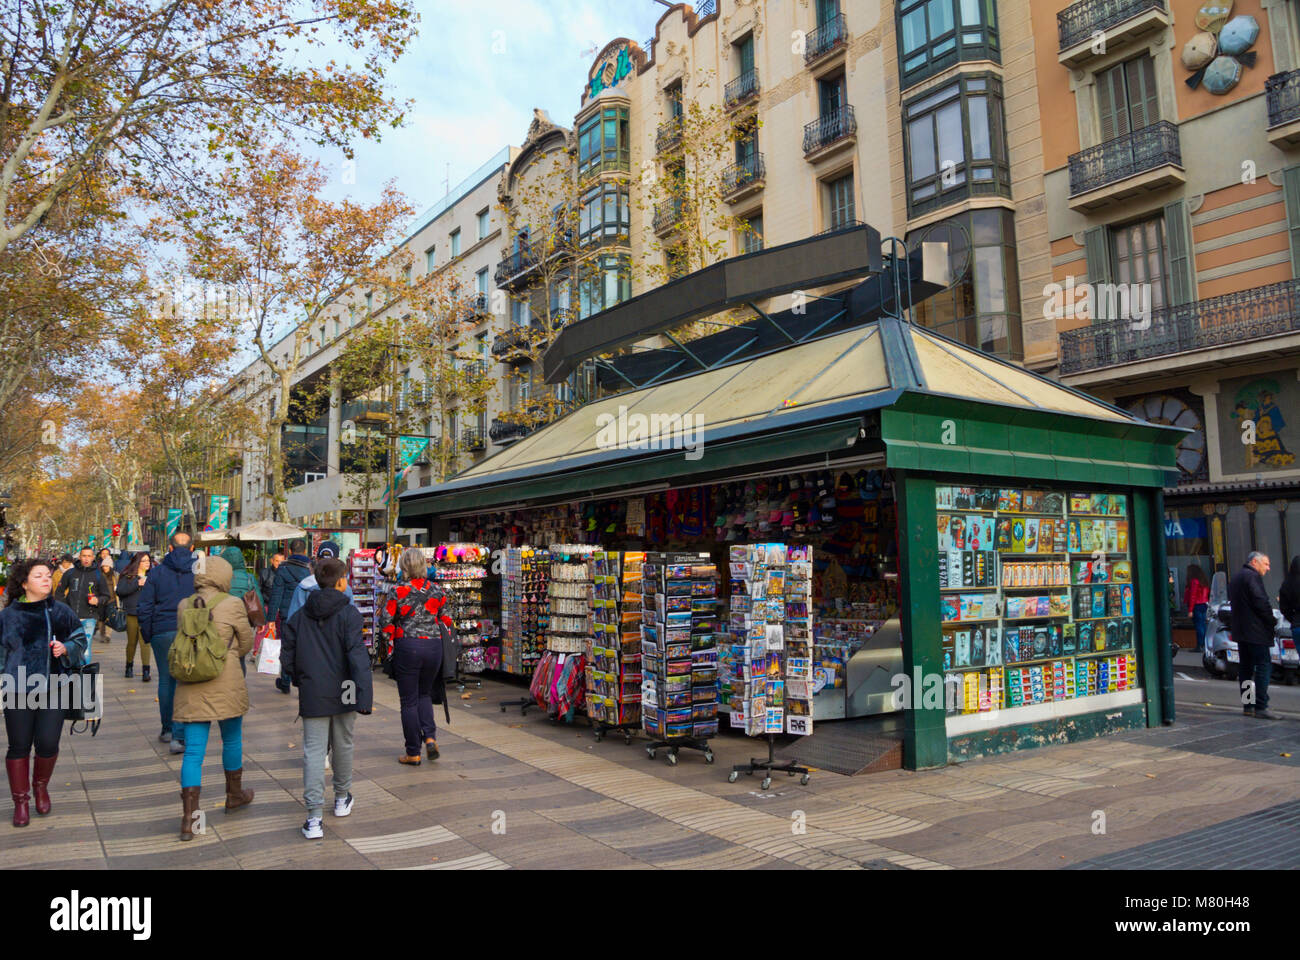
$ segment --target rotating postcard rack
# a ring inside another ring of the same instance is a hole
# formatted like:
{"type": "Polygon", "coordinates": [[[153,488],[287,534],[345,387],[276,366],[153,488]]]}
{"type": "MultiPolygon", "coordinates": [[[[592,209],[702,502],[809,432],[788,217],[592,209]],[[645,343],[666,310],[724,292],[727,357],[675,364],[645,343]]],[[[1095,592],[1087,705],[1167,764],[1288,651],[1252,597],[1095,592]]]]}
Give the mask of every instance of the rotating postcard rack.
{"type": "Polygon", "coordinates": [[[363,625],[363,639],[373,666],[378,663],[382,645],[376,634],[376,593],[380,580],[374,549],[355,549],[350,552],[348,560],[348,576],[353,595],[353,603],[362,615],[363,625]]]}
{"type": "Polygon", "coordinates": [[[675,766],[680,748],[701,750],[707,763],[714,762],[708,740],[718,732],[718,570],[707,553],[647,553],[643,566],[642,671],[642,717],[644,729],[653,739],[646,749],[652,760],[658,748],[667,748],[667,761],[675,766]]]}
{"type": "Polygon", "coordinates": [[[630,743],[634,731],[641,729],[641,661],[642,571],[645,554],[638,552],[597,552],[590,557],[592,588],[592,633],[587,656],[587,711],[598,742],[610,730],[623,731],[625,743],[630,743]]]}
{"type": "Polygon", "coordinates": [[[734,784],[742,771],[750,775],[763,770],[762,790],[770,788],[772,772],[800,773],[802,786],[808,784],[811,772],[794,760],[782,762],[775,757],[775,737],[783,733],[804,736],[812,733],[812,649],[813,639],[811,605],[812,559],[811,547],[774,543],[730,546],[731,606],[730,629],[734,643],[730,723],[750,736],[766,736],[768,758],[752,758],[748,764],[735,765],[727,779],[734,784]]]}

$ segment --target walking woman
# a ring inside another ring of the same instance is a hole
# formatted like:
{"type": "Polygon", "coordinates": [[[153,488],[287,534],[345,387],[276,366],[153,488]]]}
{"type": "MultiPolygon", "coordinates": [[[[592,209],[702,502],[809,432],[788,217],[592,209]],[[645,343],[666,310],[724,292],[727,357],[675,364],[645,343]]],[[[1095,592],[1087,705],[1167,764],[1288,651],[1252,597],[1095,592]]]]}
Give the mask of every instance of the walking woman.
{"type": "Polygon", "coordinates": [[[0,652],[3,656],[4,685],[7,689],[3,697],[4,721],[8,745],[5,766],[14,807],[13,825],[20,828],[29,824],[29,792],[34,794],[37,814],[46,816],[51,810],[48,786],[57,758],[65,712],[63,703],[56,704],[34,692],[31,677],[42,677],[47,695],[52,681],[65,674],[69,666],[80,666],[84,661],[87,642],[81,621],[71,607],[52,598],[53,569],[43,560],[24,560],[12,567],[5,589],[5,607],[0,612],[0,652]],[[34,771],[29,756],[35,750],[34,771]]]}
{"type": "Polygon", "coordinates": [[[141,678],[145,683],[151,681],[151,646],[141,638],[137,609],[140,594],[153,560],[146,551],[134,554],[118,579],[116,593],[126,614],[127,626],[127,637],[125,678],[134,678],[135,651],[139,646],[143,667],[141,678]]]}
{"type": "Polygon", "coordinates": [[[1184,598],[1188,612],[1193,618],[1197,640],[1196,652],[1202,652],[1205,647],[1205,637],[1207,630],[1207,615],[1209,595],[1209,582],[1200,565],[1192,564],[1187,569],[1187,585],[1184,598]]]}
{"type": "Polygon", "coordinates": [[[443,610],[448,596],[437,583],[426,578],[427,562],[422,550],[409,548],[402,552],[399,563],[404,582],[396,587],[380,611],[380,627],[393,641],[394,675],[398,686],[405,751],[398,761],[408,765],[420,765],[422,745],[431,760],[439,758],[433,709],[434,702],[445,703],[444,667],[455,667],[444,663],[444,644],[450,644],[452,620],[443,610]]]}
{"type": "MultiPolygon", "coordinates": [[[[100,555],[100,571],[108,598],[114,598],[118,579],[111,552],[104,548],[100,555]]],[[[98,622],[96,630],[96,638],[107,644],[111,639],[111,626],[109,621],[113,611],[113,602],[104,602],[97,610],[98,622]]]]}
{"type": "MultiPolygon", "coordinates": [[[[192,840],[194,815],[199,809],[202,768],[212,721],[218,722],[222,740],[222,761],[226,782],[225,812],[229,813],[252,802],[254,791],[242,789],[242,718],[249,708],[249,697],[239,662],[252,649],[253,635],[241,598],[229,594],[232,572],[230,564],[220,557],[208,557],[194,575],[195,594],[180,602],[177,622],[183,622],[186,611],[201,604],[209,610],[226,653],[220,674],[209,681],[177,684],[173,706],[173,722],[183,727],[184,753],[181,772],[183,811],[180,840],[192,840]]],[[[174,643],[184,643],[185,637],[178,631],[174,643]]]]}

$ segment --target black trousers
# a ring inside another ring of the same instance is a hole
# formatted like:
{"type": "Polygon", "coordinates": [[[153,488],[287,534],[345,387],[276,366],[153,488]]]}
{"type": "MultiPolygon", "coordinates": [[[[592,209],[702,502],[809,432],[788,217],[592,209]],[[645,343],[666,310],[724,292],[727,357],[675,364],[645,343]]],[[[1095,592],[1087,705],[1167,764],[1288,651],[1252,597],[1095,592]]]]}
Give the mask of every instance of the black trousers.
{"type": "Polygon", "coordinates": [[[4,721],[8,743],[7,759],[26,759],[35,747],[36,756],[46,758],[56,756],[66,712],[62,709],[5,709],[4,721]]]}
{"type": "Polygon", "coordinates": [[[1267,709],[1269,702],[1269,685],[1272,667],[1271,658],[1271,647],[1262,644],[1238,643],[1239,659],[1238,677],[1242,692],[1242,706],[1252,706],[1258,709],[1267,709]],[[1253,701],[1247,698],[1248,682],[1254,680],[1254,696],[1253,701]]]}
{"type": "Polygon", "coordinates": [[[418,756],[425,739],[436,738],[436,727],[433,709],[432,696],[442,669],[442,642],[438,638],[404,637],[397,640],[394,652],[394,674],[399,694],[401,719],[407,756],[418,756]]]}

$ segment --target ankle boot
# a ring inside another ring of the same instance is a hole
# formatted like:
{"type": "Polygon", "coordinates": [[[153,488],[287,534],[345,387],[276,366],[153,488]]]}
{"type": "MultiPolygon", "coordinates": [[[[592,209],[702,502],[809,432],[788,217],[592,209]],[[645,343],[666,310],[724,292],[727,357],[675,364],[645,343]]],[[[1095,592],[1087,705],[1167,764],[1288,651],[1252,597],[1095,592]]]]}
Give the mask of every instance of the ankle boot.
{"type": "Polygon", "coordinates": [[[250,789],[246,790],[242,789],[242,768],[231,771],[225,771],[226,785],[226,801],[225,810],[227,814],[234,810],[251,803],[254,796],[254,791],[250,789]]]}
{"type": "Polygon", "coordinates": [[[36,756],[34,765],[32,781],[32,790],[35,808],[38,815],[44,816],[49,814],[51,810],[51,803],[48,791],[48,785],[57,760],[57,754],[47,758],[36,756]]]}
{"type": "Polygon", "coordinates": [[[183,787],[181,793],[183,804],[183,818],[181,826],[180,837],[181,841],[188,841],[193,839],[194,814],[199,812],[200,787],[183,787]]]}
{"type": "Polygon", "coordinates": [[[142,669],[142,675],[141,679],[146,682],[151,681],[151,665],[145,664],[142,669]]]}
{"type": "Polygon", "coordinates": [[[30,762],[28,757],[17,759],[5,759],[5,765],[12,798],[14,804],[13,827],[26,827],[30,821],[29,804],[30,776],[30,762]]]}
{"type": "Polygon", "coordinates": [[[134,666],[132,663],[128,663],[125,668],[124,678],[130,679],[134,677],[134,666]]]}

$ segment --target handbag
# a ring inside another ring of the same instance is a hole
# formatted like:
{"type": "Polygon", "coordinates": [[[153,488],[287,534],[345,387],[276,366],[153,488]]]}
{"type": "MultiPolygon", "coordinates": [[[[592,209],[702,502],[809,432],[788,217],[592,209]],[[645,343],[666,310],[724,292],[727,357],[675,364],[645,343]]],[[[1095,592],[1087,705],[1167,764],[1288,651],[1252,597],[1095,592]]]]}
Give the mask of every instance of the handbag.
{"type": "Polygon", "coordinates": [[[123,607],[118,603],[114,603],[107,617],[107,621],[111,629],[116,632],[122,632],[126,630],[127,626],[127,615],[123,607]]]}
{"type": "Polygon", "coordinates": [[[264,637],[259,652],[256,663],[256,673],[271,675],[279,677],[281,673],[280,653],[281,649],[281,640],[272,628],[264,637]]]}
{"type": "Polygon", "coordinates": [[[249,623],[256,629],[266,624],[266,617],[261,598],[256,589],[250,589],[244,593],[242,598],[249,623]]]}

